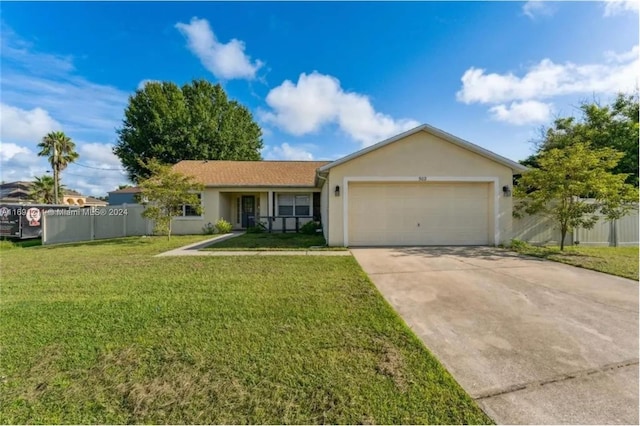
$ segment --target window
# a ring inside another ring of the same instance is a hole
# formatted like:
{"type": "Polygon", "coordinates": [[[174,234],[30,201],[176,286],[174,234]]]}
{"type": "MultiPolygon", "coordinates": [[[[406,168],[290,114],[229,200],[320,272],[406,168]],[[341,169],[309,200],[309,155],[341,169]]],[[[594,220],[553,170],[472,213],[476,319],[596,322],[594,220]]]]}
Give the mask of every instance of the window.
{"type": "MultiPolygon", "coordinates": [[[[191,205],[183,205],[182,208],[183,209],[182,214],[183,217],[199,217],[202,215],[197,212],[196,207],[197,206],[191,205]]],[[[197,194],[198,202],[199,206],[201,203],[201,194],[197,194]]]]}
{"type": "Polygon", "coordinates": [[[278,194],[278,216],[311,216],[311,207],[310,202],[311,198],[309,194],[278,194]]]}
{"type": "Polygon", "coordinates": [[[309,195],[296,195],[295,197],[294,216],[310,216],[310,199],[309,195]]]}
{"type": "Polygon", "coordinates": [[[294,206],[294,196],[287,194],[282,194],[278,196],[278,214],[281,216],[293,216],[294,206]]]}

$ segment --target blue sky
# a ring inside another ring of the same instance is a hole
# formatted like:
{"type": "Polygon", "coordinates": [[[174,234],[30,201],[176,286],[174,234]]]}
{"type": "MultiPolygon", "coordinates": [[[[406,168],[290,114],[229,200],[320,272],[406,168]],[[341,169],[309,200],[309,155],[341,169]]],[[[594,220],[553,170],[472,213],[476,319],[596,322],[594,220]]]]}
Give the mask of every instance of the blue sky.
{"type": "Polygon", "coordinates": [[[222,83],[229,96],[247,106],[263,129],[266,159],[335,159],[425,122],[517,161],[529,155],[538,130],[557,116],[575,115],[579,101],[597,99],[607,103],[617,91],[632,91],[638,84],[638,3],[633,1],[597,2],[532,2],[415,2],[399,3],[285,2],[281,3],[75,2],[60,3],[4,2],[0,5],[2,27],[0,93],[0,164],[4,181],[33,179],[49,170],[45,160],[36,156],[38,141],[50,130],[63,130],[76,141],[81,159],[63,172],[63,184],[89,195],[102,195],[127,181],[117,158],[111,153],[129,96],[147,80],[164,80],[182,84],[199,77],[222,83]]]}

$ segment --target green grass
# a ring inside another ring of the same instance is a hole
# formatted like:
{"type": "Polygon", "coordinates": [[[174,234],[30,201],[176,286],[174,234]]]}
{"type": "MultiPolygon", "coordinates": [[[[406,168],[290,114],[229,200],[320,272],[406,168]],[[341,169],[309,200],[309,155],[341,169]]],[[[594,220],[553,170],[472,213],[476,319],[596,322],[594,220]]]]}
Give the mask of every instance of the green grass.
{"type": "Polygon", "coordinates": [[[2,277],[0,304],[0,423],[40,423],[111,424],[134,423],[186,424],[239,423],[281,424],[334,423],[437,424],[486,423],[491,422],[392,310],[351,257],[195,257],[155,258],[154,254],[204,239],[200,237],[134,238],[50,247],[38,247],[1,251],[2,277]]]}
{"type": "Polygon", "coordinates": [[[12,240],[4,239],[0,240],[0,250],[6,250],[18,248],[31,247],[36,246],[40,246],[42,243],[40,238],[34,238],[36,239],[16,240],[12,240]]]}
{"type": "Polygon", "coordinates": [[[632,279],[637,281],[639,278],[638,265],[639,267],[639,249],[637,246],[633,247],[603,247],[571,246],[565,247],[565,251],[560,251],[559,247],[553,246],[539,247],[519,242],[511,247],[522,254],[538,257],[597,271],[632,279]]]}
{"type": "Polygon", "coordinates": [[[323,234],[309,235],[298,233],[268,233],[249,233],[213,244],[203,249],[204,250],[241,251],[250,250],[262,251],[281,250],[309,250],[312,246],[314,250],[347,250],[343,247],[327,247],[323,234]]]}

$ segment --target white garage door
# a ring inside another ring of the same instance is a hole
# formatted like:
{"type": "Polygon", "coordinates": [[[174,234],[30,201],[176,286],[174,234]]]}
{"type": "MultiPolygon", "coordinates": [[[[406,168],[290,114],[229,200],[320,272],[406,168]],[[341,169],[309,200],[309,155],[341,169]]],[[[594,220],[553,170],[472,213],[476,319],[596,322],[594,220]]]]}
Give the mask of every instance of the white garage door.
{"type": "Polygon", "coordinates": [[[403,183],[350,183],[348,195],[348,228],[350,246],[377,245],[485,245],[490,243],[490,183],[431,183],[421,182],[403,183]]]}

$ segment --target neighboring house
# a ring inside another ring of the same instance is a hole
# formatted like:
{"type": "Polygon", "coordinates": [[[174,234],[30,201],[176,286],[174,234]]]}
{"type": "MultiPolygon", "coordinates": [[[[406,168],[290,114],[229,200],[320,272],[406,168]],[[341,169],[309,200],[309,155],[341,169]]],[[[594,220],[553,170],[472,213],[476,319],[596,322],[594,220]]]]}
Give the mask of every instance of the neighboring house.
{"type": "Polygon", "coordinates": [[[30,194],[29,196],[30,188],[32,183],[27,181],[17,181],[15,182],[4,183],[0,184],[0,202],[7,203],[13,203],[28,202],[30,199],[30,194]]]}
{"type": "Polygon", "coordinates": [[[109,205],[135,204],[139,203],[136,197],[141,191],[139,187],[129,187],[121,189],[108,192],[108,201],[109,205]]]}
{"type": "Polygon", "coordinates": [[[106,201],[96,198],[88,196],[85,200],[84,206],[97,207],[101,207],[109,205],[106,201]]]}
{"type": "MultiPolygon", "coordinates": [[[[30,193],[32,182],[26,181],[17,181],[0,185],[0,202],[5,203],[16,203],[27,204],[35,202],[30,198],[30,193]]],[[[62,197],[62,204],[67,205],[84,207],[87,206],[95,207],[100,206],[106,206],[107,203],[92,197],[85,196],[78,192],[73,190],[64,190],[62,197]]]]}
{"type": "Polygon", "coordinates": [[[230,221],[236,229],[243,229],[258,221],[271,224],[277,230],[284,218],[288,230],[295,221],[302,222],[314,219],[321,221],[326,240],[330,246],[403,245],[482,245],[506,243],[511,237],[512,213],[512,176],[527,169],[522,165],[428,125],[423,125],[332,162],[276,161],[183,161],[173,166],[175,170],[193,177],[206,187],[201,195],[203,214],[198,217],[188,205],[174,224],[174,233],[198,233],[206,223],[215,223],[220,217],[230,221]]]}
{"type": "Polygon", "coordinates": [[[68,205],[74,206],[89,207],[97,207],[106,206],[107,202],[98,199],[93,197],[83,195],[76,191],[72,190],[65,190],[63,196],[63,204],[68,205]]]}

